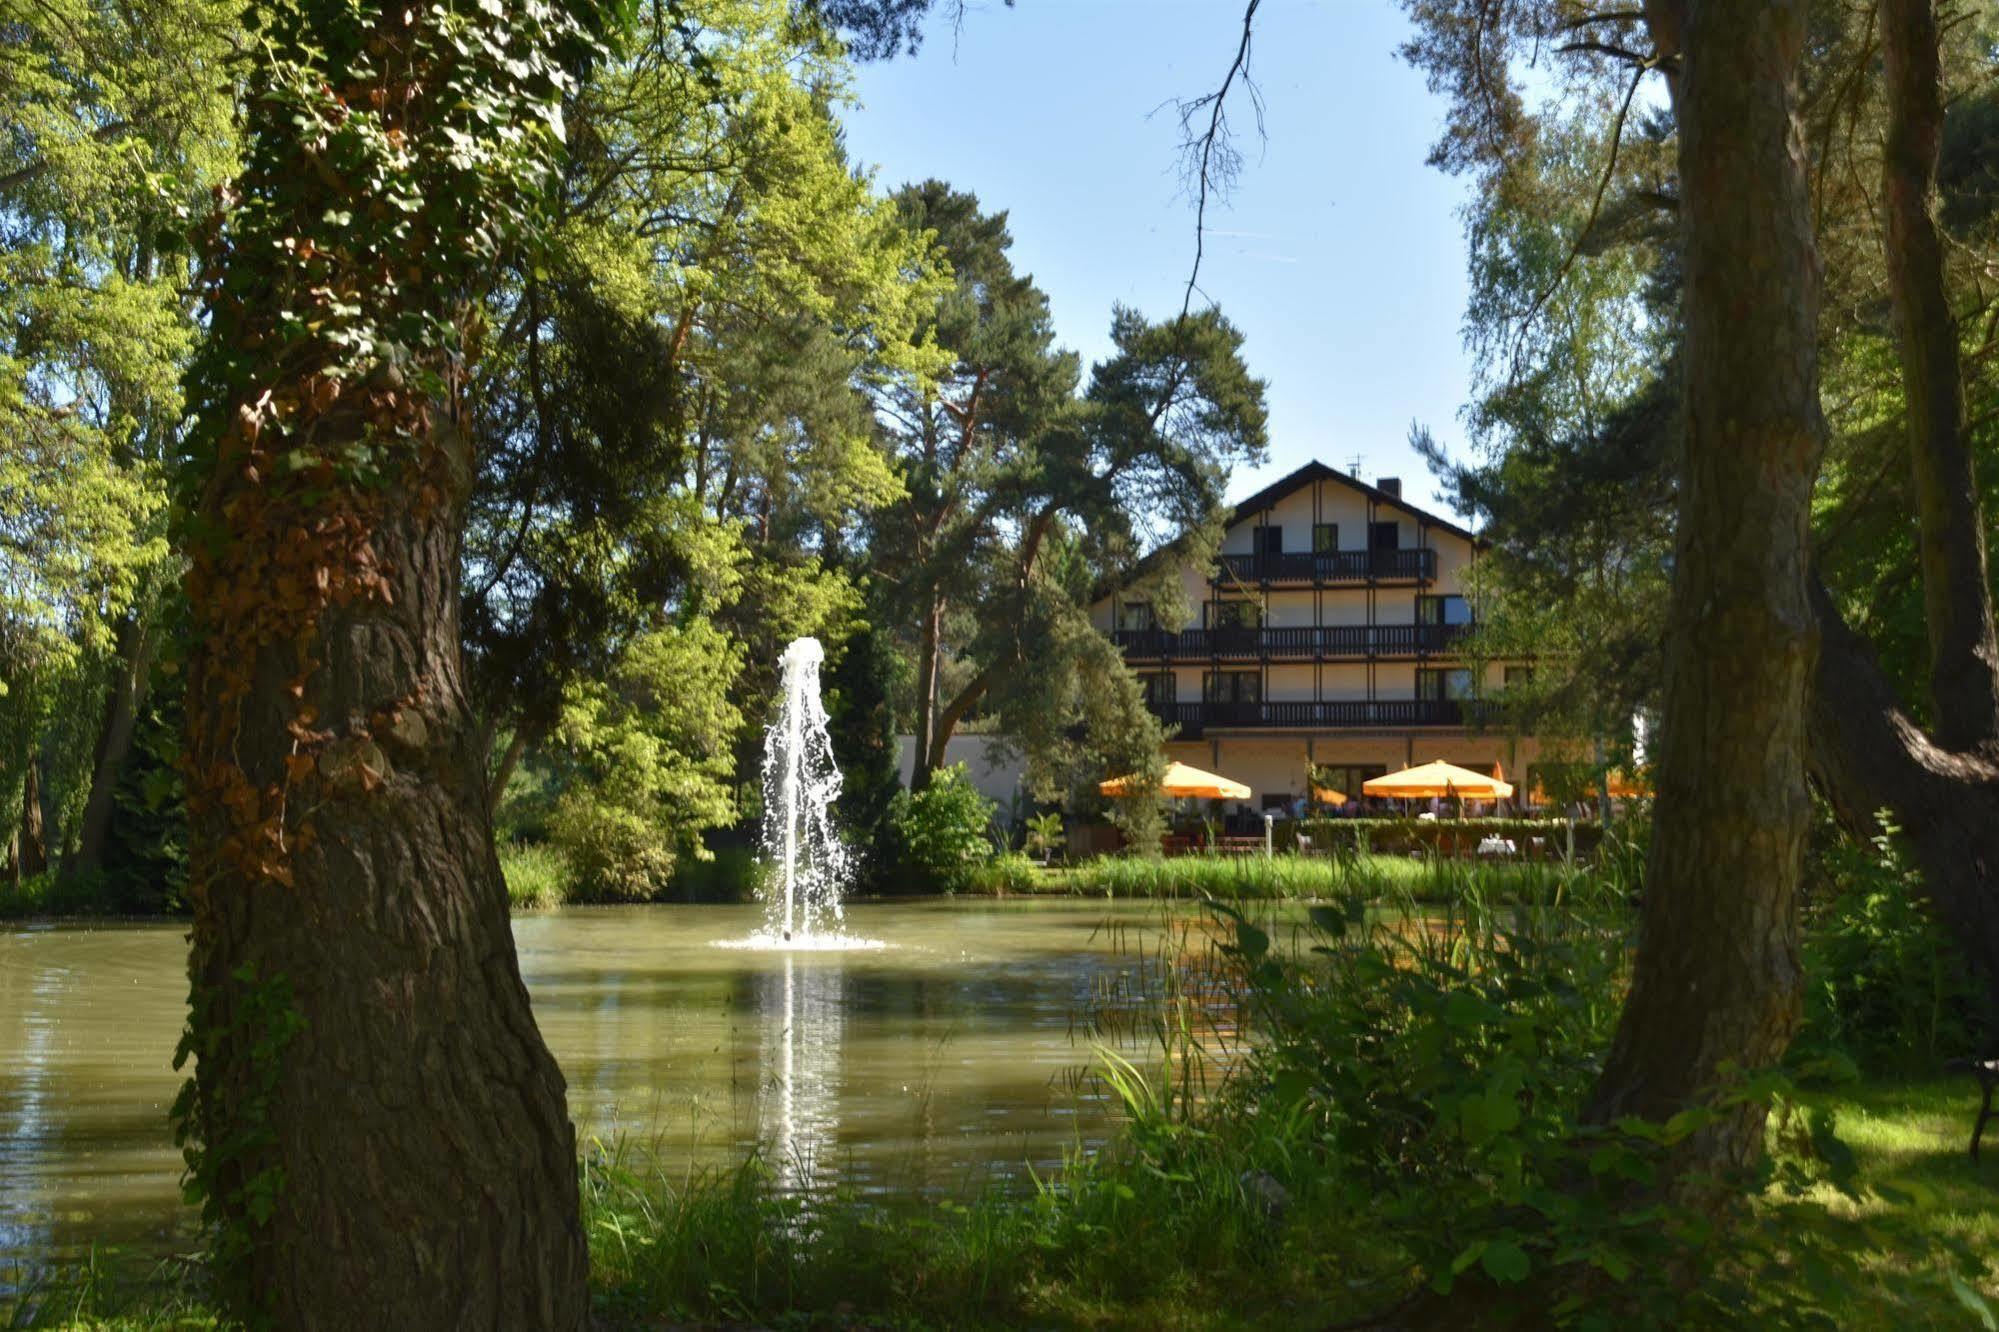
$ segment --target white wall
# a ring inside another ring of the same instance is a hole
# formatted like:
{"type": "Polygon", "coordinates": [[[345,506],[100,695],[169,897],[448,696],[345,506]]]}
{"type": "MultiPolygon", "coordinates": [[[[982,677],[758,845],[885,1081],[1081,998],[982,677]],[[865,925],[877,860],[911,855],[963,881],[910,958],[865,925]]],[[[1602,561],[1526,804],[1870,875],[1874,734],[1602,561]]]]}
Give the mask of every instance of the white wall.
{"type": "MultiPolygon", "coordinates": [[[[998,805],[1003,818],[1011,813],[1017,793],[1025,791],[1025,760],[1005,751],[1001,737],[981,734],[953,735],[946,745],[946,765],[964,763],[975,788],[998,805]]],[[[898,773],[901,784],[908,787],[915,763],[915,737],[908,735],[898,736],[898,773]]]]}

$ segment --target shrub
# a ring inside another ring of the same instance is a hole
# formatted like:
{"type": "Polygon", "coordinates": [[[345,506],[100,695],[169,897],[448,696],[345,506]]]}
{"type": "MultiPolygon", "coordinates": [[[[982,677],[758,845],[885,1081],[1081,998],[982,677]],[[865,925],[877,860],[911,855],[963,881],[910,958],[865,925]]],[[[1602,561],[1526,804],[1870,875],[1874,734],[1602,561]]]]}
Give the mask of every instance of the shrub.
{"type": "Polygon", "coordinates": [[[571,792],[557,801],[550,823],[551,841],[572,866],[579,895],[590,900],[635,901],[648,900],[669,885],[676,859],[673,843],[655,824],[630,808],[602,801],[589,794],[571,792]]]}
{"type": "Polygon", "coordinates": [[[1318,818],[1277,821],[1273,826],[1273,840],[1278,850],[1294,850],[1300,833],[1309,838],[1314,850],[1339,850],[1346,847],[1383,854],[1411,854],[1425,852],[1464,856],[1474,855],[1478,842],[1489,835],[1512,839],[1523,854],[1533,854],[1538,858],[1561,858],[1566,853],[1571,835],[1577,856],[1594,855],[1605,834],[1605,825],[1585,822],[1571,824],[1561,820],[1476,818],[1463,819],[1367,818],[1318,818]],[[1539,853],[1532,851],[1538,839],[1539,853]]]}
{"type": "Polygon", "coordinates": [[[1863,843],[1831,832],[1817,860],[1815,882],[1808,901],[1806,1026],[1799,1040],[1808,1046],[1841,1050],[1870,1073],[1933,1074],[1945,1059],[1976,1053],[1993,1023],[1959,949],[1922,906],[1920,874],[1907,863],[1894,828],[1885,824],[1883,832],[1863,843]]]}
{"type": "Polygon", "coordinates": [[[511,907],[518,910],[544,909],[558,906],[569,900],[575,887],[574,873],[566,857],[554,846],[516,842],[502,846],[499,851],[499,860],[511,907]]]}
{"type": "Polygon", "coordinates": [[[993,855],[987,832],[997,806],[977,791],[962,763],[937,772],[925,789],[916,793],[900,791],[891,803],[888,820],[893,864],[905,890],[955,892],[966,886],[973,869],[993,855]]]}
{"type": "Polygon", "coordinates": [[[1040,863],[1019,852],[1009,852],[997,856],[973,869],[966,882],[967,890],[990,895],[1020,894],[1034,892],[1043,878],[1040,863]]]}

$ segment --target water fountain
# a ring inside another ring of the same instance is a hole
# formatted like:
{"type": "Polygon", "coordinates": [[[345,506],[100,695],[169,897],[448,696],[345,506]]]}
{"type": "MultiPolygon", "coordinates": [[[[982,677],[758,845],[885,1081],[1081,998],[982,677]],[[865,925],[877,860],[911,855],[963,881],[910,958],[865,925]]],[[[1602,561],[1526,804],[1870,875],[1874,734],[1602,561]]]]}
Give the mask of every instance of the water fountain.
{"type": "Polygon", "coordinates": [[[781,696],[778,716],[767,729],[762,774],[763,807],[762,842],[766,873],[762,890],[766,916],[765,927],[732,947],[830,950],[881,947],[880,942],[853,938],[842,932],[841,896],[850,875],[850,858],[831,813],[843,782],[834,754],[818,678],[825,651],[816,638],[795,639],[780,656],[781,696]]]}

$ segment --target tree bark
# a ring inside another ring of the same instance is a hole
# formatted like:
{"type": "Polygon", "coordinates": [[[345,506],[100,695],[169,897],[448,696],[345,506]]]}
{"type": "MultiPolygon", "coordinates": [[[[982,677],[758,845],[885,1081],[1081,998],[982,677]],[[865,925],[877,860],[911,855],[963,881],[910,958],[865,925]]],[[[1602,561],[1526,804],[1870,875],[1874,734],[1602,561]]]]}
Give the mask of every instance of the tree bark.
{"type": "Polygon", "coordinates": [[[982,671],[939,711],[934,725],[929,748],[924,751],[924,762],[929,772],[933,773],[945,767],[948,743],[958,725],[987,690],[990,671],[982,671]]]}
{"type": "Polygon", "coordinates": [[[1867,642],[1847,625],[1822,585],[1813,594],[1823,641],[1810,716],[1811,771],[1844,825],[1860,834],[1877,831],[1882,813],[1908,838],[1931,907],[1964,953],[1999,1012],[1999,855],[1999,762],[1978,751],[1953,751],[1933,743],[1905,712],[1867,642]]]}
{"type": "Polygon", "coordinates": [[[40,784],[40,759],[31,757],[24,776],[23,799],[15,863],[17,885],[22,879],[43,873],[48,866],[43,805],[40,784]]]}
{"type": "Polygon", "coordinates": [[[540,158],[508,149],[532,134],[568,23],[565,6],[495,6],[479,20],[488,45],[459,41],[459,19],[437,7],[271,5],[242,75],[242,166],[209,233],[204,278],[206,341],[189,380],[200,496],[179,531],[191,625],[185,725],[189,842],[191,1083],[177,1107],[210,1223],[213,1286],[230,1316],[283,1329],[582,1329],[588,1318],[587,1261],[564,1080],[537,1029],[518,964],[488,811],[485,746],[464,690],[459,617],[461,545],[476,459],[465,432],[479,339],[477,301],[507,234],[529,226],[540,158]]]}
{"type": "Polygon", "coordinates": [[[917,727],[913,745],[912,766],[909,789],[916,793],[927,788],[934,770],[929,761],[936,743],[941,666],[940,634],[943,609],[941,602],[933,598],[925,611],[920,633],[917,685],[917,727]]]}
{"type": "MultiPolygon", "coordinates": [[[[1818,279],[1804,151],[1795,114],[1806,5],[1799,0],[1689,0],[1673,18],[1680,44],[1676,93],[1686,278],[1686,413],[1674,582],[1668,621],[1657,809],[1632,985],[1591,1111],[1600,1122],[1630,1113],[1658,1121],[1708,1098],[1728,1078],[1728,1069],[1767,1066],[1781,1057],[1801,1014],[1795,894],[1809,814],[1804,714],[1816,648],[1807,577],[1810,499],[1823,441],[1817,362],[1818,279]]],[[[1683,1144],[1677,1172],[1683,1183],[1749,1164],[1761,1151],[1763,1111],[1747,1106],[1727,1113],[1683,1144]]]]}
{"type": "Polygon", "coordinates": [[[155,636],[142,610],[136,607],[118,628],[117,643],[119,667],[108,694],[95,748],[91,782],[80,822],[76,852],[65,863],[66,874],[89,874],[102,867],[115,807],[114,796],[149,689],[155,636]]]}
{"type": "MultiPolygon", "coordinates": [[[[300,745],[284,700],[299,667],[292,642],[267,643],[256,655],[232,751],[253,788],[285,792],[269,834],[287,843],[283,880],[260,880],[241,866],[243,824],[210,800],[194,807],[194,980],[214,1047],[202,1050],[197,1074],[208,1135],[238,1122],[268,1076],[267,1146],[226,1167],[217,1188],[243,1187],[263,1168],[283,1171],[270,1221],[255,1229],[247,1281],[281,1327],[441,1327],[578,1328],[585,1322],[587,1261],[579,1218],[575,1146],[560,1073],[537,1031],[519,970],[491,830],[476,725],[462,688],[458,620],[463,480],[446,502],[427,502],[411,488],[382,496],[370,542],[387,594],[329,606],[319,615],[301,709],[323,736],[309,771],[287,770],[300,745]],[[260,986],[278,981],[302,1026],[273,1062],[258,1063],[260,986]]],[[[198,635],[187,696],[195,767],[217,763],[232,659],[239,649],[216,636],[198,635]]],[[[237,560],[276,559],[287,533],[241,526],[223,488],[205,508],[237,560]]],[[[470,451],[449,424],[431,440],[447,477],[470,477],[470,451]]],[[[230,581],[190,579],[190,602],[199,626],[230,581]]]]}
{"type": "Polygon", "coordinates": [[[1937,741],[1950,750],[1986,749],[1999,758],[1999,653],[1987,578],[1987,556],[1973,456],[1967,431],[1957,323],[1946,290],[1942,244],[1932,211],[1943,123],[1938,26],[1931,0],[1880,0],[1880,25],[1888,121],[1883,163],[1887,273],[1898,335],[1919,525],[1919,553],[1931,654],[1931,684],[1937,741]]]}
{"type": "Polygon", "coordinates": [[[529,742],[528,729],[524,724],[518,724],[515,729],[497,767],[489,780],[487,790],[487,804],[489,815],[497,812],[497,807],[503,797],[512,774],[522,757],[529,742]]]}

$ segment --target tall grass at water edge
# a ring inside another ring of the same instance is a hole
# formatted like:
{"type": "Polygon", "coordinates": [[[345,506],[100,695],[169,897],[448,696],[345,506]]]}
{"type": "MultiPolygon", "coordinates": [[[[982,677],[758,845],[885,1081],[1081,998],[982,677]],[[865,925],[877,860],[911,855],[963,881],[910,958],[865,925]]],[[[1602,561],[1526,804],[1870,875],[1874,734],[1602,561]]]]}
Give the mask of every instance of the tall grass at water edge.
{"type": "Polygon", "coordinates": [[[1061,892],[1088,897],[1213,900],[1227,902],[1266,900],[1334,900],[1354,897],[1383,902],[1404,898],[1427,905],[1476,900],[1499,902],[1560,902],[1584,879],[1618,888],[1636,881],[1636,853],[1613,846],[1596,862],[1466,860],[1432,854],[1410,857],[1363,854],[1341,857],[1290,854],[1194,855],[1167,858],[1107,857],[1034,876],[995,873],[975,880],[974,888],[997,892],[1061,892]]]}

